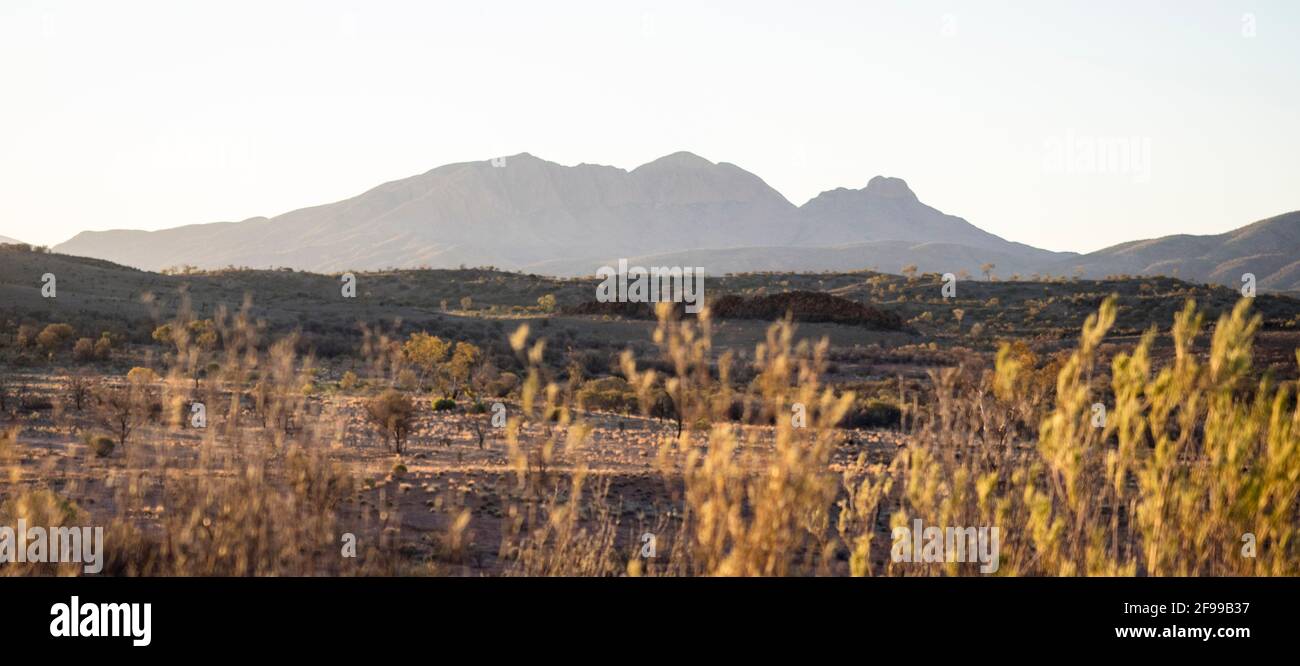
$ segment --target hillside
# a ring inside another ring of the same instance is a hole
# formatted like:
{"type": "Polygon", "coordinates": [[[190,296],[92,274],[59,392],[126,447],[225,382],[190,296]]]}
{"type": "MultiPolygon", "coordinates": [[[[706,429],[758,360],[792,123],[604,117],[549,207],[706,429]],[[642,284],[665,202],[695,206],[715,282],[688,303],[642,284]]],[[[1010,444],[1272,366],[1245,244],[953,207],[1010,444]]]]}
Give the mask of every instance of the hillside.
{"type": "MultiPolygon", "coordinates": [[[[377,271],[357,274],[357,298],[341,298],[339,276],[283,270],[223,270],[185,274],[154,274],[100,260],[0,247],[0,319],[9,325],[72,322],[81,336],[110,331],[146,344],[156,323],[174,316],[185,300],[200,318],[239,310],[248,299],[253,320],[261,320],[270,332],[302,331],[304,347],[327,355],[356,346],[361,324],[499,340],[520,321],[553,319],[584,346],[616,349],[649,340],[648,321],[627,321],[592,311],[593,316],[568,316],[594,300],[597,279],[567,279],[483,269],[377,271]],[[41,298],[41,276],[47,272],[57,275],[57,298],[41,298]],[[556,312],[541,308],[539,297],[555,296],[556,312]]],[[[941,276],[931,273],[908,278],[863,270],[817,273],[744,273],[707,279],[704,298],[714,303],[734,294],[768,306],[761,320],[728,320],[719,335],[745,349],[760,340],[767,323],[787,302],[767,296],[807,291],[828,294],[899,316],[907,328],[907,333],[883,333],[831,323],[804,323],[802,334],[831,337],[833,343],[847,345],[928,343],[994,348],[999,339],[1032,338],[1059,344],[1071,341],[1086,318],[1109,293],[1119,295],[1118,332],[1135,336],[1153,324],[1166,328],[1186,299],[1195,299],[1212,317],[1231,309],[1240,297],[1236,290],[1161,278],[1094,280],[959,281],[957,298],[941,298],[941,276]],[[956,310],[963,312],[962,325],[956,326],[956,310]]],[[[1300,299],[1263,294],[1253,302],[1267,329],[1293,334],[1300,329],[1300,299]]],[[[1276,362],[1294,372],[1294,344],[1287,342],[1276,362]]],[[[563,345],[578,344],[570,336],[563,345]]],[[[730,315],[745,315],[743,307],[730,315]]]]}
{"type": "Polygon", "coordinates": [[[1102,277],[1108,275],[1170,275],[1193,281],[1240,286],[1243,272],[1255,274],[1258,288],[1282,291],[1300,291],[1300,210],[1266,219],[1222,234],[1201,236],[1177,235],[1125,243],[1060,262],[1056,270],[1064,275],[1080,268],[1087,277],[1102,277]]]}

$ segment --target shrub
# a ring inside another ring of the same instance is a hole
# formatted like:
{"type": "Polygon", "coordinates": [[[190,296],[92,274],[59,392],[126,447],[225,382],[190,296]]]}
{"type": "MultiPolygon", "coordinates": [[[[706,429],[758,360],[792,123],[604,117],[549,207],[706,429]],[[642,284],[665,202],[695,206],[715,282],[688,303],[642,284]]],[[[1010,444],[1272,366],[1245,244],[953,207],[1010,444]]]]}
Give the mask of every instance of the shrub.
{"type": "Polygon", "coordinates": [[[96,359],[95,348],[95,342],[90,338],[80,338],[75,344],[73,348],[73,356],[76,361],[81,362],[89,362],[96,359]]]}
{"type": "Polygon", "coordinates": [[[97,457],[104,458],[110,456],[116,448],[116,444],[111,436],[99,434],[86,436],[86,444],[97,457]]]}
{"type": "Polygon", "coordinates": [[[155,341],[164,346],[171,345],[173,341],[173,331],[170,324],[163,324],[153,330],[150,337],[155,341]]]}
{"type": "Polygon", "coordinates": [[[15,336],[15,341],[17,346],[24,349],[29,348],[35,345],[38,332],[34,326],[27,324],[21,324],[15,336]]]}
{"type": "Polygon", "coordinates": [[[406,390],[413,390],[419,388],[420,383],[419,378],[415,372],[409,369],[403,369],[398,374],[395,381],[396,387],[406,390]]]}
{"type": "Polygon", "coordinates": [[[355,389],[359,382],[357,375],[351,371],[346,371],[343,375],[339,382],[339,387],[345,391],[355,389]]]}
{"type": "Polygon", "coordinates": [[[638,399],[636,393],[625,379],[618,377],[606,377],[585,382],[579,390],[576,397],[579,405],[585,409],[617,412],[622,413],[633,412],[638,409],[638,399]]]}
{"type": "Polygon", "coordinates": [[[747,298],[730,294],[720,298],[711,306],[714,316],[720,319],[745,319],[778,320],[790,313],[795,321],[808,322],[829,322],[863,326],[874,330],[901,330],[904,324],[898,314],[870,306],[845,298],[822,292],[793,291],[789,292],[747,298]]]}
{"type": "Polygon", "coordinates": [[[408,396],[400,391],[390,389],[366,402],[365,412],[367,420],[381,430],[385,436],[393,445],[395,452],[401,453],[405,442],[412,428],[415,411],[414,405],[408,396]]]}
{"type": "Polygon", "coordinates": [[[19,396],[19,409],[24,412],[43,411],[48,411],[54,408],[53,401],[48,397],[41,395],[36,395],[27,394],[19,396]]]}
{"type": "Polygon", "coordinates": [[[133,367],[127,374],[127,380],[133,384],[139,384],[156,382],[160,379],[157,373],[150,368],[144,367],[133,367]]]}
{"type": "Polygon", "coordinates": [[[454,399],[446,398],[437,398],[432,403],[432,407],[434,411],[448,411],[456,409],[457,404],[454,399]]]}
{"type": "Polygon", "coordinates": [[[486,388],[486,392],[489,396],[499,398],[506,397],[519,385],[519,378],[515,373],[509,372],[501,372],[495,379],[488,383],[486,388]]]}
{"type": "Polygon", "coordinates": [[[893,403],[876,399],[871,399],[863,401],[858,401],[849,411],[840,425],[849,428],[868,428],[897,427],[901,422],[902,413],[900,407],[893,403]]]}
{"type": "Polygon", "coordinates": [[[42,349],[48,353],[52,353],[61,349],[71,340],[75,333],[73,328],[69,324],[63,323],[49,324],[37,335],[36,342],[42,349]]]}

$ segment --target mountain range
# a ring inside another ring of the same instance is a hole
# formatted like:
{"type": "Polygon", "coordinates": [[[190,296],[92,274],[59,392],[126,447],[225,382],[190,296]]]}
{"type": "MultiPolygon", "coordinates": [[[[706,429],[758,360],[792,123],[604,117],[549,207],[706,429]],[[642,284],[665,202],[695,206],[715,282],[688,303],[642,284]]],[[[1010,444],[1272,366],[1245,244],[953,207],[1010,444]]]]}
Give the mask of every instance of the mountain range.
{"type": "Polygon", "coordinates": [[[1260,288],[1300,291],[1300,212],[1284,214],[1215,236],[1175,236],[1131,242],[1087,254],[1049,251],[1006,240],[922,203],[902,179],[877,176],[860,189],[836,188],[797,207],[756,175],[728,162],[717,163],[680,151],[630,170],[587,163],[568,167],[523,153],[505,158],[445,165],[412,177],[386,183],[348,199],[265,218],[191,225],[155,231],[86,231],[53,248],[60,253],[94,257],[152,271],[181,264],[213,269],[228,266],[285,267],[322,272],[391,268],[484,266],[554,275],[588,275],[624,256],[639,264],[703,266],[707,272],[849,270],[867,268],[896,273],[911,263],[924,272],[978,273],[991,262],[997,275],[1055,275],[1166,274],[1190,280],[1239,284],[1242,272],[1255,273],[1260,288]]]}

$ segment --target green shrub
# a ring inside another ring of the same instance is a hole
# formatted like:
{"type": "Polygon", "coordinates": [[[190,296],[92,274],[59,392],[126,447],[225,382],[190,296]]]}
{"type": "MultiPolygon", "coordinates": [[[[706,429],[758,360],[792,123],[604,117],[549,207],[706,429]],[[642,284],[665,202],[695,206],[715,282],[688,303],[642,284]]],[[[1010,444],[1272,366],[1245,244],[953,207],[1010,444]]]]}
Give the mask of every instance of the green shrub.
{"type": "Polygon", "coordinates": [[[116,443],[111,437],[100,434],[88,436],[86,442],[88,446],[97,457],[104,458],[110,456],[116,448],[116,443]]]}
{"type": "Polygon", "coordinates": [[[447,398],[439,398],[433,401],[432,405],[433,411],[447,411],[454,410],[457,405],[453,399],[447,398]]]}

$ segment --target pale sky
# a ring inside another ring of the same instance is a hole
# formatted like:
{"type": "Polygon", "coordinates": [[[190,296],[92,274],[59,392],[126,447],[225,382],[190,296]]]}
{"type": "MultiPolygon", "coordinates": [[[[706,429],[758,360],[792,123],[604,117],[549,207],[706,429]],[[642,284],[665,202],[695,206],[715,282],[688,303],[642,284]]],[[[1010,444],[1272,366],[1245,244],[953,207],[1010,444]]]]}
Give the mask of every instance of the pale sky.
{"type": "Polygon", "coordinates": [[[526,152],[563,164],[596,163],[628,168],[682,149],[755,172],[797,205],[829,188],[862,188],[874,174],[903,177],[923,201],[1009,239],[1055,250],[1088,251],[1126,240],[1177,233],[1217,233],[1300,207],[1300,1],[984,1],[590,2],[276,2],[32,2],[0,0],[0,235],[51,245],[88,229],[150,229],[268,215],[346,198],[379,184],[448,163],[526,152]],[[1099,146],[1123,145],[1136,157],[1104,169],[1091,160],[1099,146]]]}

